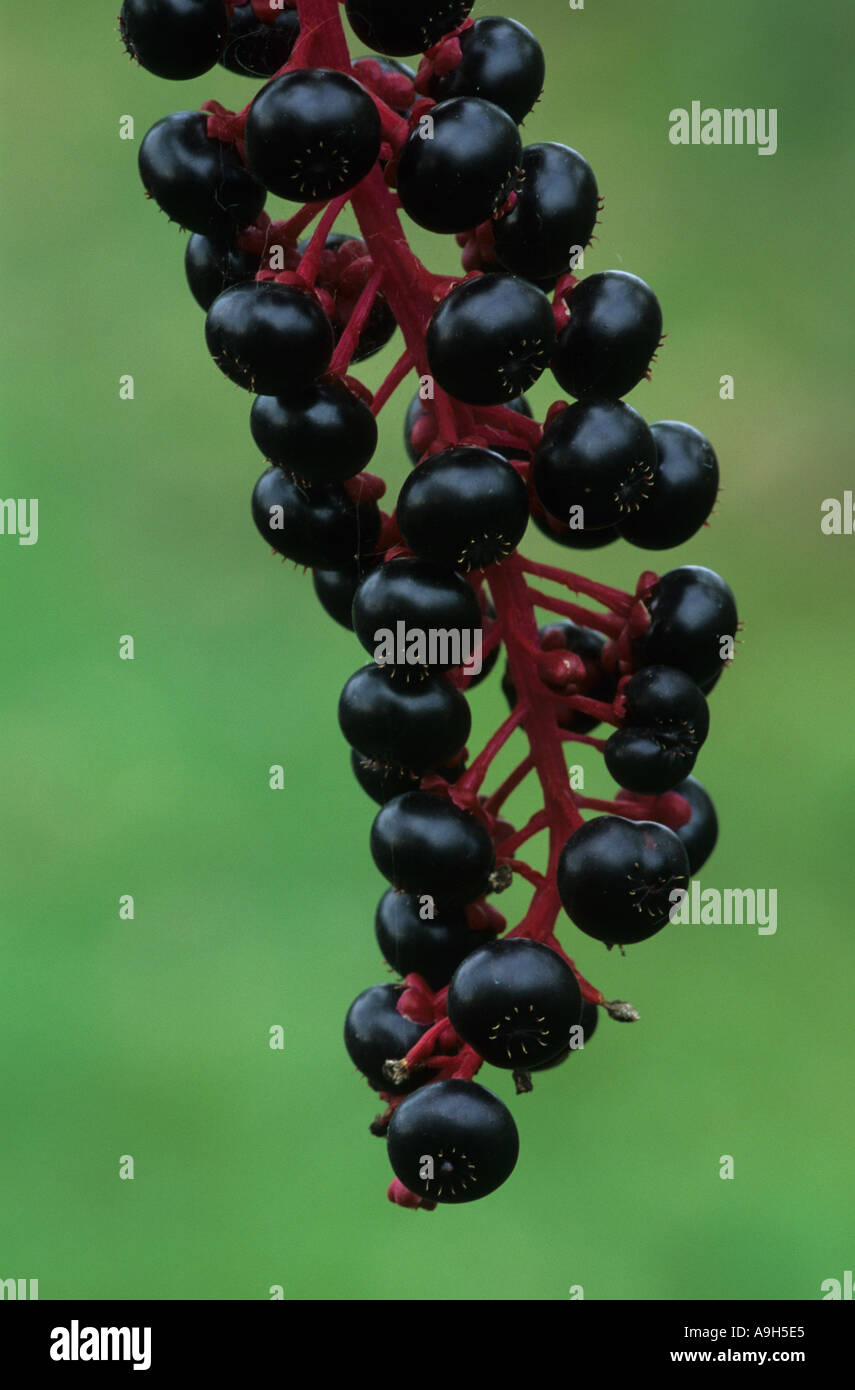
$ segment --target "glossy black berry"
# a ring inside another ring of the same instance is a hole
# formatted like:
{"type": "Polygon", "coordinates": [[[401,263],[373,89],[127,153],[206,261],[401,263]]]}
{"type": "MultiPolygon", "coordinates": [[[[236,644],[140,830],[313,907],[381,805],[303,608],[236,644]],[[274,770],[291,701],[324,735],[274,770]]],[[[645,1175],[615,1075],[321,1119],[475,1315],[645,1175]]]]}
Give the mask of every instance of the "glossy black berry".
{"type": "Polygon", "coordinates": [[[649,938],[667,923],[677,890],[685,890],[690,868],[685,848],[675,832],[658,823],[632,821],[616,816],[597,816],[575,831],[563,848],[557,869],[557,885],[564,909],[579,929],[609,946],[632,944],[649,938]]]}
{"type": "Polygon", "coordinates": [[[138,159],[140,175],[145,189],[171,220],[192,231],[221,240],[230,240],[238,230],[254,222],[265,204],[265,187],[245,168],[233,146],[208,137],[206,113],[199,111],[180,111],[164,117],[151,127],[141,142],[138,159]]]}
{"type": "Polygon", "coordinates": [[[517,192],[515,205],[496,222],[493,229],[495,253],[507,270],[534,279],[562,275],[574,265],[589,242],[596,220],[598,208],[598,191],[594,174],[586,160],[576,151],[564,145],[547,142],[527,146],[523,151],[523,178],[517,192]]]}
{"type": "Polygon", "coordinates": [[[464,909],[459,907],[439,909],[431,902],[389,888],[380,901],[375,916],[375,934],[381,953],[388,964],[402,976],[412,973],[419,973],[433,990],[438,990],[447,985],[460,962],[485,941],[484,931],[469,930],[464,909]]]}
{"type": "Polygon", "coordinates": [[[203,75],[217,63],[227,32],[227,13],[223,0],[123,0],[119,21],[121,36],[129,53],[148,71],[162,78],[177,80],[187,80],[203,75]]]}
{"type": "Polygon", "coordinates": [[[315,381],[301,389],[284,392],[277,396],[263,395],[257,398],[251,410],[250,427],[255,442],[265,456],[299,477],[318,482],[342,481],[362,471],[370,462],[377,444],[377,424],[370,408],[341,381],[331,379],[315,381]]]}
{"type": "Polygon", "coordinates": [[[408,770],[370,757],[355,749],[351,749],[351,767],[360,786],[372,800],[381,805],[405,792],[418,789],[420,778],[408,770]]]}
{"type": "Polygon", "coordinates": [[[381,135],[379,114],[372,98],[353,78],[331,69],[308,68],[295,70],[274,79],[259,92],[249,110],[245,132],[246,166],[273,194],[301,203],[334,197],[354,187],[371,169],[379,153],[381,135]]]}
{"type": "Polygon", "coordinates": [[[334,343],[332,328],[323,310],[315,299],[301,290],[272,281],[252,281],[235,285],[223,292],[214,302],[208,312],[205,329],[208,348],[217,366],[233,381],[248,390],[270,396],[304,389],[325,371],[331,359],[334,343]]]}
{"type": "Polygon", "coordinates": [[[519,1153],[519,1135],[509,1108],[490,1091],[475,1081],[435,1081],[400,1104],[389,1122],[388,1147],[389,1159],[396,1176],[411,1193],[442,1203],[474,1202],[494,1192],[513,1173],[519,1153]]]}
{"type": "Polygon", "coordinates": [[[685,671],[702,689],[718,675],[736,637],[738,618],[734,596],[726,582],[715,572],[700,566],[683,566],[663,574],[646,602],[651,616],[650,628],[636,643],[637,659],[644,665],[669,665],[685,671]]]}
{"type": "Polygon", "coordinates": [[[379,535],[381,520],[376,503],[369,500],[357,506],[339,486],[299,483],[281,468],[271,467],[261,475],[252,495],[252,517],[261,535],[274,550],[298,564],[323,568],[345,568],[354,563],[357,556],[372,551],[379,535]]]}
{"type": "Polygon", "coordinates": [[[548,1061],[536,1063],[527,1063],[522,1070],[533,1072],[548,1070],[564,1063],[577,1052],[583,1051],[588,1045],[596,1029],[599,1017],[599,1006],[583,999],[581,1021],[571,1033],[571,1042],[560,1052],[548,1061]]]}
{"type": "Polygon", "coordinates": [[[253,280],[260,266],[260,256],[239,250],[232,243],[215,240],[195,232],[188,240],[185,252],[185,271],[189,287],[198,304],[207,311],[218,295],[231,286],[244,281],[253,280]]]}
{"type": "Polygon", "coordinates": [[[611,526],[643,504],[655,486],[657,460],[655,442],[647,424],[637,412],[621,401],[575,402],[555,416],[545,430],[535,455],[532,475],[535,491],[546,509],[561,522],[581,517],[585,529],[611,526]]]}
{"type": "Polygon", "coordinates": [[[558,338],[551,364],[552,371],[563,390],[580,399],[622,397],[641,381],[659,344],[662,331],[662,315],[657,297],[645,282],[636,276],[620,271],[607,271],[589,276],[574,287],[567,300],[570,318],[558,338]]]}
{"type": "Polygon", "coordinates": [[[364,579],[356,593],[353,606],[353,628],[362,645],[378,660],[385,660],[386,664],[412,666],[426,665],[437,670],[446,670],[462,664],[461,657],[473,656],[482,632],[482,611],[475,592],[462,576],[419,559],[401,558],[381,564],[364,579]],[[381,644],[388,648],[391,642],[393,649],[384,656],[381,644]]]}
{"type": "Polygon", "coordinates": [[[372,856],[379,871],[397,888],[418,895],[429,894],[442,905],[471,902],[486,892],[495,864],[495,852],[490,836],[482,823],[441,796],[414,790],[395,798],[382,807],[373,823],[370,842],[372,856]]]}
{"type": "Polygon", "coordinates": [[[713,802],[705,788],[692,776],[674,786],[673,791],[686,799],[691,811],[690,820],[675,831],[686,849],[691,874],[696,875],[712,854],[718,838],[718,820],[713,802]]]}
{"type": "Polygon", "coordinates": [[[656,445],[658,462],[656,486],[649,498],[639,510],[620,524],[620,534],[631,543],[646,549],[659,550],[682,544],[693,536],[707,519],[715,503],[719,484],[719,467],[712,445],[700,431],[683,422],[661,421],[650,426],[656,445]]]}
{"type": "Polygon", "coordinates": [[[678,669],[664,666],[648,666],[635,674],[624,687],[625,713],[621,726],[607,741],[604,755],[607,769],[621,787],[641,795],[659,795],[672,789],[690,773],[708,732],[709,712],[704,696],[690,677],[678,669]]]}
{"type": "MultiPolygon", "coordinates": [[[[405,416],[404,433],[404,444],[411,463],[417,463],[428,445],[418,448],[419,427],[422,421],[433,418],[433,411],[417,392],[410,402],[405,416]]],[[[525,395],[503,403],[506,407],[528,418],[532,418],[532,412],[525,395]]],[[[491,450],[507,458],[521,457],[521,451],[496,447],[491,450]]],[[[432,431],[429,439],[433,438],[432,431]]]]}
{"type": "Polygon", "coordinates": [[[355,672],[344,686],[338,706],[339,725],[348,743],[370,757],[421,774],[447,761],[464,746],[471,730],[471,715],[466,697],[442,676],[370,664],[355,672]]]}
{"type": "Polygon", "coordinates": [[[449,72],[434,78],[429,94],[438,101],[461,96],[478,96],[502,108],[519,124],[533,107],[542,90],[545,72],[544,53],[536,38],[524,25],[510,18],[486,17],[479,19],[460,35],[461,63],[449,72]]]}
{"type": "Polygon", "coordinates": [[[549,1060],[568,1045],[571,1029],[580,1023],[582,1004],[580,988],[572,970],[553,949],[536,941],[520,939],[506,939],[487,943],[471,953],[455,972],[449,987],[447,1002],[448,1019],[460,1036],[494,1066],[510,1069],[526,1066],[529,1061],[549,1060]]]}
{"type": "Polygon", "coordinates": [[[352,605],[355,592],[363,578],[379,562],[373,555],[363,555],[343,567],[325,568],[313,568],[313,583],[316,594],[324,610],[341,626],[352,632],[352,605]]]}
{"type": "Polygon", "coordinates": [[[344,1043],[351,1060],[373,1089],[398,1095],[410,1092],[430,1078],[430,1071],[415,1071],[404,1082],[394,1083],[382,1072],[386,1061],[401,1060],[426,1031],[425,1026],[414,1022],[399,1013],[396,1008],[404,987],[393,982],[374,986],[362,992],[350,1006],[344,1025],[344,1043]]]}
{"type": "Polygon", "coordinates": [[[348,21],[357,37],[376,52],[401,57],[422,52],[461,24],[468,16],[475,0],[346,0],[346,10],[348,21]]]}
{"type": "Polygon", "coordinates": [[[257,21],[250,2],[236,6],[229,21],[227,39],[219,62],[232,72],[254,78],[271,78],[289,59],[300,31],[296,8],[282,10],[270,24],[257,21]]]}
{"type": "Polygon", "coordinates": [[[524,535],[529,513],[527,488],[518,472],[500,455],[484,448],[458,446],[430,456],[407,477],[399,495],[396,516],[405,543],[417,556],[443,566],[464,571],[485,568],[509,556],[524,535]]]}
{"type": "Polygon", "coordinates": [[[549,362],[554,343],[554,319],[552,307],[545,294],[525,280],[511,275],[483,275],[453,288],[439,304],[430,321],[425,341],[429,367],[438,384],[456,399],[471,405],[504,405],[533,385],[549,362]]]}
{"type": "Polygon", "coordinates": [[[396,187],[405,211],[420,226],[436,233],[462,232],[490,218],[507,197],[518,176],[522,147],[517,126],[508,114],[490,102],[474,97],[462,97],[439,103],[427,115],[430,125],[419,123],[407,139],[399,157],[396,187]]]}

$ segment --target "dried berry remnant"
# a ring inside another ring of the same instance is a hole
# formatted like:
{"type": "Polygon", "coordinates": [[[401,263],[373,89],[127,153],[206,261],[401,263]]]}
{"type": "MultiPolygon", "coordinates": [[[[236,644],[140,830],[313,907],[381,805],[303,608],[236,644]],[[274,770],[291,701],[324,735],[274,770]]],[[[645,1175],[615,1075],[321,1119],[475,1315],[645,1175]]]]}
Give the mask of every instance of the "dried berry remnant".
{"type": "Polygon", "coordinates": [[[143,139],[138,166],[147,193],[191,234],[184,263],[191,295],[206,312],[205,339],[218,370],[253,395],[249,432],[268,464],[252,491],[251,519],[273,553],[308,569],[322,610],[356,637],[371,659],[344,683],[337,714],[356,782],[374,804],[369,851],[389,885],[373,917],[379,956],[400,978],[363,990],[346,1013],[345,1051],[387,1107],[369,1127],[388,1144],[391,1201],[411,1209],[473,1201],[498,1189],[516,1165],[520,1138],[508,1107],[473,1078],[485,1063],[511,1072],[519,1095],[588,1046],[602,1010],[621,1023],[639,1019],[631,1003],[606,999],[565,953],[558,928],[623,949],[665,929],[677,890],[709,859],[719,833],[713,801],[691,774],[709,732],[708,696],[732,657],[738,617],[733,593],[714,570],[692,565],[641,574],[632,593],[521,554],[529,522],[565,550],[598,551],[622,541],[657,552],[685,542],[707,521],[718,491],[718,461],[707,437],[684,421],[647,422],[621,398],[648,374],[663,333],[658,297],[637,275],[605,269],[576,280],[579,252],[590,247],[602,200],[585,155],[559,141],[523,145],[518,125],[541,93],[544,51],[523,24],[500,17],[469,20],[469,0],[301,0],[280,13],[219,0],[124,0],[120,25],[128,47],[153,73],[193,77],[217,64],[266,80],[240,113],[213,102],[159,120],[143,139]],[[412,470],[386,508],[378,420],[397,388],[414,386],[403,435],[412,470]],[[404,231],[407,216],[427,230],[456,235],[462,274],[433,274],[411,249],[404,231]],[[501,658],[508,714],[482,746],[473,736],[471,696],[501,658]],[[591,758],[600,753],[619,786],[612,800],[585,796],[573,766],[580,741],[591,758]],[[351,371],[401,333],[393,366],[373,394],[351,371]],[[558,400],[537,420],[523,393],[549,370],[573,401],[558,400]],[[520,878],[532,887],[529,909],[511,928],[493,903],[520,878]],[[523,823],[509,804],[527,777],[539,781],[539,806],[523,823]],[[342,17],[373,53],[351,62],[342,17]],[[297,205],[280,221],[264,210],[268,191],[297,205]],[[497,777],[494,762],[516,742],[521,754],[497,777]],[[530,839],[548,840],[537,870],[527,856],[530,839]]]}

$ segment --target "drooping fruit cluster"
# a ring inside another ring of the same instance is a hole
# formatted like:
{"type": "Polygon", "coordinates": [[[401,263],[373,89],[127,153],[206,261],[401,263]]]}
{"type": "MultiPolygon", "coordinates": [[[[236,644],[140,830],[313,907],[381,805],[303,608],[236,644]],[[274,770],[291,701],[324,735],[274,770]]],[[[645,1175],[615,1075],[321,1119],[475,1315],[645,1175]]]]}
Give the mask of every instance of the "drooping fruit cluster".
{"type": "Polygon", "coordinates": [[[546,63],[537,39],[515,19],[470,17],[468,0],[345,0],[346,20],[371,53],[350,61],[338,1],[124,0],[119,28],[130,55],[161,78],[195,78],[218,63],[265,83],[238,114],[214,102],[158,120],[142,141],[138,162],[146,192],[189,233],[185,269],[216,367],[252,395],[250,434],[267,463],[251,496],[252,519],[273,552],[311,570],[319,602],[371,656],[343,685],[338,714],[357,780],[377,806],[369,847],[388,885],[375,914],[376,943],[398,980],[368,987],[348,1010],[344,1042],[353,1063],[387,1106],[371,1131],[388,1139],[392,1200],[410,1208],[471,1201],[501,1185],[517,1163],[518,1131],[507,1105],[473,1079],[483,1063],[513,1072],[519,1094],[591,1041],[601,1007],[618,1020],[638,1017],[631,1005],[609,1001],[583,977],[554,934],[561,906],[579,931],[612,947],[643,941],[664,927],[676,895],[712,852],[718,831],[712,801],[691,774],[710,725],[707,698],[732,655],[738,620],[732,592],[714,571],[692,565],[642,574],[632,594],[519,555],[528,520],[566,549],[599,549],[619,540],[656,551],[684,543],[705,523],[718,493],[718,461],[706,437],[682,421],[647,422],[622,398],[648,374],[663,331],[659,300],[640,277],[611,269],[576,278],[602,203],[587,160],[565,143],[524,143],[519,127],[540,95],[546,63]],[[420,385],[406,415],[405,448],[413,467],[391,513],[379,510],[386,485],[367,471],[378,444],[377,417],[395,389],[414,373],[420,385]],[[472,723],[467,693],[490,673],[503,646],[509,715],[475,758],[466,750],[472,723]],[[600,750],[620,790],[602,802],[570,790],[565,744],[600,750]],[[431,274],[409,248],[399,215],[459,242],[463,274],[431,274]],[[349,373],[401,330],[404,350],[374,393],[349,373]],[[506,801],[532,771],[540,781],[544,807],[518,829],[503,816],[506,801]],[[529,911],[511,931],[491,901],[519,875],[534,887],[529,911]],[[489,795],[482,790],[495,756],[519,732],[529,751],[489,795]],[[538,424],[524,393],[549,369],[565,394],[538,424]],[[537,833],[548,833],[548,868],[539,873],[518,855],[537,833]],[[300,206],[275,220],[265,207],[270,194],[300,206]],[[538,588],[540,581],[566,589],[595,606],[538,588]],[[355,226],[336,225],[348,206],[355,226]]]}

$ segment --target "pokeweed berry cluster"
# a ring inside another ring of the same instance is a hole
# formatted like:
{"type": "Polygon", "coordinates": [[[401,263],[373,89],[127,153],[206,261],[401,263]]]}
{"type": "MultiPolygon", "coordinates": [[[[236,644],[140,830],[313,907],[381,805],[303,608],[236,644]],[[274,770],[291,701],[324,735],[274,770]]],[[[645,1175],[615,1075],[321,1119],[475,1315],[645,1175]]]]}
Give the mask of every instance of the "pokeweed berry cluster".
{"type": "Polygon", "coordinates": [[[717,456],[701,432],[677,420],[649,424],[621,399],[647,375],[663,334],[659,300],[640,278],[616,269],[575,277],[602,205],[594,172],[575,148],[551,142],[523,146],[519,126],[542,91],[545,57],[533,34],[512,18],[471,19],[469,0],[345,0],[346,20],[371,53],[351,61],[338,1],[124,0],[119,27],[129,53],[161,78],[193,78],[220,64],[265,82],[239,113],[213,102],[160,119],[142,140],[138,163],[147,194],[188,231],[186,278],[206,316],[206,342],[220,371],[254,395],[249,428],[267,464],[251,495],[254,523],[275,553],[312,570],[319,601],[374,657],[345,683],[338,712],[358,782],[378,805],[370,852],[389,885],[375,913],[379,951],[401,978],[366,989],[348,1010],[344,1041],[353,1062],[387,1107],[370,1128],[388,1140],[392,1201],[414,1208],[470,1201],[495,1190],[515,1168],[519,1136],[508,1106],[473,1079],[483,1062],[513,1072],[518,1094],[531,1089],[532,1075],[565,1062],[593,1037],[600,1007],[620,1021],[639,1017],[629,1003],[610,1001],[580,973],[554,934],[561,907],[582,934],[619,948],[649,938],[666,924],[675,893],[712,853],[718,829],[711,798],[691,775],[710,723],[706,699],[732,655],[738,612],[726,582],[696,565],[641,575],[633,594],[519,555],[528,520],[566,549],[599,549],[620,539],[656,551],[687,541],[707,519],[718,492],[717,456]],[[377,448],[377,417],[393,392],[413,372],[420,383],[406,416],[405,446],[413,467],[390,514],[379,510],[385,484],[366,470],[377,448]],[[467,754],[472,719],[466,695],[494,666],[503,646],[509,715],[475,758],[467,754]],[[421,227],[458,238],[463,274],[433,275],[412,252],[398,216],[401,210],[421,227]],[[620,791],[601,802],[570,789],[565,744],[599,749],[620,791]],[[401,329],[404,352],[374,394],[348,372],[401,329]],[[502,815],[506,800],[532,771],[540,781],[544,806],[518,829],[502,815]],[[513,930],[489,900],[517,876],[534,888],[529,910],[513,930]],[[529,752],[497,788],[483,791],[494,758],[519,729],[529,752]],[[548,367],[565,394],[538,424],[524,394],[548,367]],[[549,835],[545,873],[518,856],[539,831],[549,835]],[[287,220],[273,220],[264,208],[270,194],[301,205],[287,220]],[[542,580],[590,601],[594,608],[536,586],[542,580]],[[348,205],[359,231],[335,229],[348,205]],[[421,53],[416,71],[399,60],[421,53]]]}

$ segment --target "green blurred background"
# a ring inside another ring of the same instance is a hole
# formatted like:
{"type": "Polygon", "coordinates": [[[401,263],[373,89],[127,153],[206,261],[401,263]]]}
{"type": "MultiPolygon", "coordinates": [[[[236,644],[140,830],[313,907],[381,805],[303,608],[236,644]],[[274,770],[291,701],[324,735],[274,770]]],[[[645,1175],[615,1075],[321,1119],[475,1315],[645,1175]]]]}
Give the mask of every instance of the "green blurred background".
{"type": "MultiPolygon", "coordinates": [[[[220,70],[181,88],[132,67],[115,34],[116,3],[51,7],[50,20],[3,0],[3,497],[40,498],[38,545],[2,536],[2,1097],[0,1277],[38,1278],[41,1298],[265,1299],[278,1283],[288,1299],[562,1299],[578,1284],[587,1299],[819,1298],[821,1282],[853,1267],[851,814],[855,748],[851,732],[853,537],[820,534],[820,503],[852,486],[851,309],[851,6],[755,0],[589,0],[580,12],[557,0],[519,0],[507,11],[534,29],[548,54],[547,89],[523,136],[569,142],[591,160],[607,205],[584,269],[626,268],[646,278],[661,298],[668,338],[652,379],[629,398],[649,419],[686,418],[713,438],[725,484],[711,528],[664,556],[618,544],[577,563],[608,583],[631,586],[640,570],[695,562],[719,570],[735,589],[745,626],[736,661],[712,697],[713,733],[697,769],[718,805],[722,837],[701,886],[778,889],[778,934],[741,927],[671,927],[621,958],[563,924],[563,942],[608,997],[632,999],[643,1019],[630,1029],[603,1019],[591,1048],[516,1100],[505,1072],[481,1077],[512,1105],[522,1136],[515,1175],[487,1201],[426,1215],[388,1204],[385,1149],[366,1129],[379,1107],[341,1047],[343,1014],[358,991],[389,977],[373,940],[373,909],[384,887],[366,845],[373,807],[354,785],[335,715],[340,686],[363,659],[354,638],[321,614],[308,576],[271,558],[250,523],[248,498],[262,464],[248,433],[249,397],[216,372],[183,276],[184,236],[143,197],[135,165],[140,138],[159,116],[211,98],[241,106],[256,88],[220,70]],[[671,146],[667,113],[692,102],[779,110],[779,150],[671,146]],[[134,894],[135,920],[119,920],[119,896],[134,894]],[[118,139],[122,114],[136,119],[136,141],[118,139]],[[134,635],[135,661],[118,660],[121,635],[134,635]],[[121,374],[134,374],[136,399],[119,400],[121,374]],[[267,769],[284,765],[285,790],[269,790],[267,769]],[[119,1180],[120,1156],[134,1156],[135,1180],[119,1180]],[[721,375],[734,375],[734,400],[719,399],[721,375]],[[719,1178],[720,1155],[733,1155],[735,1179],[719,1178]],[[284,1051],[267,1046],[274,1024],[284,1027],[284,1051]]],[[[407,472],[399,436],[407,389],[388,406],[376,467],[395,487],[407,472]]],[[[474,695],[473,752],[501,718],[499,673],[474,695]]],[[[414,244],[435,269],[455,269],[455,248],[420,232],[414,244]]],[[[374,388],[400,350],[400,340],[357,371],[374,388]]],[[[523,548],[559,564],[564,552],[533,532],[523,548]]],[[[539,413],[559,394],[548,373],[530,394],[539,413]]],[[[605,795],[609,780],[589,752],[586,790],[605,795]]],[[[519,823],[534,809],[532,791],[510,803],[519,823]]],[[[501,904],[522,911],[516,888],[501,904]]]]}

